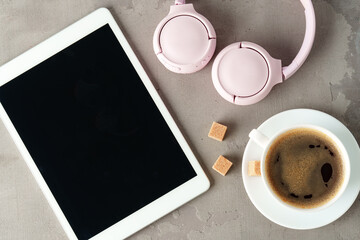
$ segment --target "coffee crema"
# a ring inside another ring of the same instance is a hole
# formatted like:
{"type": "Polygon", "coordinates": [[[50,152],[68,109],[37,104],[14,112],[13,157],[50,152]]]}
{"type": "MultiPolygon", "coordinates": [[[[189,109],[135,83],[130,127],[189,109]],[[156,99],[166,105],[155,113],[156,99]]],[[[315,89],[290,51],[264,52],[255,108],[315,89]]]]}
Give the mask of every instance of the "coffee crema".
{"type": "Polygon", "coordinates": [[[275,194],[286,203],[299,208],[304,208],[308,209],[318,207],[330,201],[337,193],[341,187],[344,179],[344,170],[342,157],[338,148],[332,139],[320,131],[308,128],[297,128],[286,132],[276,138],[270,147],[265,160],[265,167],[266,177],[270,186],[275,194]]]}

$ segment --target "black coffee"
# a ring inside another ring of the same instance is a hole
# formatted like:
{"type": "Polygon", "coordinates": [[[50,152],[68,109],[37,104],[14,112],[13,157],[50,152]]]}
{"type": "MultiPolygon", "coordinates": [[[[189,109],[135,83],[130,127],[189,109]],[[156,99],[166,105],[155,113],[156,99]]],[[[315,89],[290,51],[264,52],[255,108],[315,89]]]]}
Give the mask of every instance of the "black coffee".
{"type": "Polygon", "coordinates": [[[281,135],[274,141],[267,154],[265,162],[265,167],[266,177],[273,191],[285,202],[291,205],[301,208],[313,208],[324,204],[333,198],[341,187],[344,178],[343,173],[343,168],[341,156],[334,142],[327,136],[319,131],[307,128],[298,128],[287,132],[281,135]]]}

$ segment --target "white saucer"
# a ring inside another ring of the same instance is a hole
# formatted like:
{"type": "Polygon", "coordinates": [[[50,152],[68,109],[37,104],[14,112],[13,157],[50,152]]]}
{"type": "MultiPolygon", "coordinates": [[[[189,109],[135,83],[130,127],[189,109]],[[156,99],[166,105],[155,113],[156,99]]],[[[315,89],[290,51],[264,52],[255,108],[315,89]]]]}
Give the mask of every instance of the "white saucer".
{"type": "Polygon", "coordinates": [[[300,124],[314,124],[330,130],[342,141],[348,152],[350,158],[351,174],[348,185],[344,193],[337,201],[327,208],[316,212],[306,213],[302,213],[285,207],[279,204],[267,191],[262,181],[261,177],[249,177],[247,173],[248,165],[248,161],[255,160],[260,160],[261,156],[262,150],[254,141],[249,140],[244,152],[242,164],[242,175],[245,188],[250,199],[256,208],[266,217],[270,220],[284,227],[295,229],[311,229],[320,227],[328,224],[334,221],[344,214],[350,207],[356,199],[360,189],[360,149],[355,139],[351,133],[340,121],[329,115],[319,111],[307,109],[294,109],[277,114],[267,120],[262,124],[258,128],[261,132],[270,137],[281,129],[300,124]]]}

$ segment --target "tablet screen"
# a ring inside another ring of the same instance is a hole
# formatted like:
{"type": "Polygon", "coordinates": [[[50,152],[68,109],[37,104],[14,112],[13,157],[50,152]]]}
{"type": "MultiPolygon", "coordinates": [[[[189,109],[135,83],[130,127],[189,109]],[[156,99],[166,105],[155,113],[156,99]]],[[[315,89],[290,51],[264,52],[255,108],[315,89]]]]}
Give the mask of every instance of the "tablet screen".
{"type": "Polygon", "coordinates": [[[95,235],[196,176],[195,172],[122,48],[109,25],[105,25],[53,56],[9,82],[0,88],[0,101],[71,226],[79,239],[86,239],[95,235]]]}

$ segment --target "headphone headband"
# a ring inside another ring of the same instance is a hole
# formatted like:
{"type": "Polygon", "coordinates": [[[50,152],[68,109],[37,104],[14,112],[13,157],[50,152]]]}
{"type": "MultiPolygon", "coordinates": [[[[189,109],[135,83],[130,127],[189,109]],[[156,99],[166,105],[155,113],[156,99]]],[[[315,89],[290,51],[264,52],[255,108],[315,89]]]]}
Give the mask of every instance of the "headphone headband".
{"type": "Polygon", "coordinates": [[[184,0],[175,0],[175,5],[178,5],[185,4],[186,1],[184,0]]]}
{"type": "MultiPolygon", "coordinates": [[[[304,63],[310,52],[314,41],[316,24],[315,17],[315,15],[313,5],[311,0],[300,0],[304,8],[305,15],[306,27],[304,39],[301,47],[295,58],[293,60],[291,64],[282,68],[283,76],[283,80],[285,80],[292,76],[302,65],[304,63]]],[[[186,0],[175,0],[175,5],[178,5],[185,4],[186,0]]]]}
{"type": "Polygon", "coordinates": [[[314,9],[311,0],[301,0],[301,2],[304,8],[305,15],[306,27],[304,39],[301,47],[299,51],[294,59],[290,65],[282,68],[284,79],[285,80],[292,76],[302,65],[305,61],[309,54],[312,47],[314,41],[316,24],[315,17],[314,9]]]}

